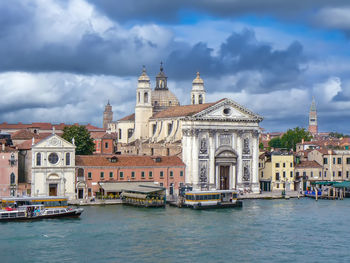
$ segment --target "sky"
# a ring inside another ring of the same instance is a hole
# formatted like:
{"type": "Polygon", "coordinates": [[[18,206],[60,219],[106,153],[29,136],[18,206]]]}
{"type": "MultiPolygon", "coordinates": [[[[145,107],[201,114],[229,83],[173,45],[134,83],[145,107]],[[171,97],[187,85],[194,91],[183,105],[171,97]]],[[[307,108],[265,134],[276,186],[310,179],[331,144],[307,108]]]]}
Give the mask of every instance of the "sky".
{"type": "Polygon", "coordinates": [[[103,0],[0,0],[0,122],[14,123],[19,122],[90,123],[101,127],[104,107],[108,99],[113,107],[114,121],[134,112],[137,79],[144,64],[153,86],[162,60],[168,79],[168,88],[178,96],[181,105],[189,104],[192,82],[198,70],[205,84],[207,103],[224,98],[229,98],[264,117],[261,127],[268,131],[283,131],[297,126],[307,127],[309,110],[313,96],[317,103],[319,131],[335,131],[350,134],[350,2],[346,0],[306,0],[302,1],[288,0],[178,0],[174,1],[154,0],[131,0],[125,1],[103,0]]]}

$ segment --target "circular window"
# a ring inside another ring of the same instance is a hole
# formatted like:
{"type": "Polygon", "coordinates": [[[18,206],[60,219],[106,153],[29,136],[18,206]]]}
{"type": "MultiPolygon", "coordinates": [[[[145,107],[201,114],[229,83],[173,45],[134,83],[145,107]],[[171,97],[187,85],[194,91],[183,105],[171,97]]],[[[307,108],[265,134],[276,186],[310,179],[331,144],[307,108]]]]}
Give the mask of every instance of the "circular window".
{"type": "Polygon", "coordinates": [[[57,154],[55,153],[50,153],[48,157],[49,162],[52,164],[56,164],[58,162],[58,158],[59,159],[57,154]]]}
{"type": "Polygon", "coordinates": [[[231,109],[229,108],[224,108],[223,113],[225,115],[230,115],[231,113],[231,109]]]}

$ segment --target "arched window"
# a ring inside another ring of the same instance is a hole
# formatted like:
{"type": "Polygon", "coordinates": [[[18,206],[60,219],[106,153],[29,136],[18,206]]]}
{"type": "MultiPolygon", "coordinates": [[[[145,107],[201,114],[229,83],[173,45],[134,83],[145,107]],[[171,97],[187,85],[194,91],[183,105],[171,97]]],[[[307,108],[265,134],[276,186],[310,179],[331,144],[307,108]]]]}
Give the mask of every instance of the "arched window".
{"type": "Polygon", "coordinates": [[[41,166],[41,153],[37,153],[36,158],[36,164],[37,166],[41,166]]]}
{"type": "Polygon", "coordinates": [[[146,91],[144,94],[144,103],[148,103],[148,94],[146,91]]]}
{"type": "Polygon", "coordinates": [[[172,123],[168,123],[168,135],[170,135],[172,131],[173,126],[172,123]]]}
{"type": "Polygon", "coordinates": [[[64,161],[66,161],[66,165],[69,166],[70,164],[70,153],[66,153],[66,157],[65,155],[66,160],[64,161]]]}
{"type": "Polygon", "coordinates": [[[195,97],[196,96],[192,95],[192,104],[195,104],[195,97]]]}
{"type": "Polygon", "coordinates": [[[203,103],[203,99],[201,93],[199,96],[199,104],[202,104],[203,103]]]}
{"type": "Polygon", "coordinates": [[[10,184],[13,185],[15,184],[15,174],[13,173],[11,173],[10,178],[10,184]]]}
{"type": "Polygon", "coordinates": [[[138,92],[138,101],[140,104],[141,99],[140,92],[138,92]]]}
{"type": "Polygon", "coordinates": [[[79,168],[78,171],[78,177],[84,177],[84,169],[83,168],[79,168]]]}
{"type": "Polygon", "coordinates": [[[119,139],[122,139],[122,130],[121,129],[117,130],[120,132],[118,132],[119,134],[119,139]]]}

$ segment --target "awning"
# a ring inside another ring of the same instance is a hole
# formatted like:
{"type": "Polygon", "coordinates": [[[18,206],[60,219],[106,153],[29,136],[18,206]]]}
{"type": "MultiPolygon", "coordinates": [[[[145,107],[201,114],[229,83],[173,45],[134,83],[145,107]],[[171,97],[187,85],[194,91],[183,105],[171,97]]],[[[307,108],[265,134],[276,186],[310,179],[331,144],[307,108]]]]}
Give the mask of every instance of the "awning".
{"type": "Polygon", "coordinates": [[[157,185],[153,182],[110,182],[106,181],[108,182],[99,182],[100,187],[106,192],[121,192],[124,190],[128,191],[129,190],[133,190],[139,186],[140,184],[150,186],[155,186],[157,185]]]}
{"type": "Polygon", "coordinates": [[[338,188],[350,188],[350,181],[346,181],[342,182],[338,182],[332,185],[335,187],[338,188]]]}
{"type": "Polygon", "coordinates": [[[332,185],[336,183],[337,182],[329,181],[319,181],[315,182],[311,182],[311,184],[322,185],[332,185]]]}
{"type": "Polygon", "coordinates": [[[123,192],[122,195],[124,197],[129,197],[133,198],[146,199],[147,195],[145,194],[131,193],[127,193],[123,192]]]}

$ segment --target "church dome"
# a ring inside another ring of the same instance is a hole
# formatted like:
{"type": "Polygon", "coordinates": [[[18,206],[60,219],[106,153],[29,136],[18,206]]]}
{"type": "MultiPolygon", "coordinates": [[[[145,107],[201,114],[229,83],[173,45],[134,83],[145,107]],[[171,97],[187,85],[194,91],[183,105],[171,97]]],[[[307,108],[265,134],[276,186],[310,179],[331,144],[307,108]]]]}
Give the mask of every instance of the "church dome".
{"type": "Polygon", "coordinates": [[[158,112],[163,110],[167,108],[172,106],[176,106],[180,105],[178,100],[176,96],[170,91],[167,89],[154,89],[156,90],[152,91],[151,97],[153,109],[154,109],[154,112],[158,112]]]}

